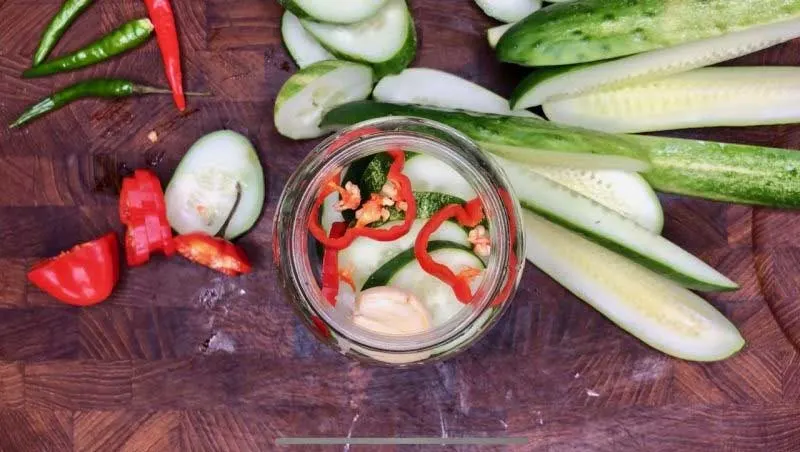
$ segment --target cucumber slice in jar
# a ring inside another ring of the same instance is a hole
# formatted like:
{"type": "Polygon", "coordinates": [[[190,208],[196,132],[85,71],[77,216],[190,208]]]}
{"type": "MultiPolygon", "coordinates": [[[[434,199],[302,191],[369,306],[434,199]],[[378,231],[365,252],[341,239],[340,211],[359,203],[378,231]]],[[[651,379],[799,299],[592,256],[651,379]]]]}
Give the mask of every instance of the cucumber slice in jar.
{"type": "Polygon", "coordinates": [[[574,294],[592,306],[617,325],[652,347],[672,356],[693,361],[713,361],[725,359],[740,350],[745,343],[735,326],[702,298],[641,266],[580,236],[529,212],[524,212],[524,219],[528,260],[574,294]]]}
{"type": "Polygon", "coordinates": [[[588,238],[621,254],[687,287],[699,290],[716,291],[737,289],[738,285],[701,260],[661,236],[650,231],[622,215],[570,189],[547,178],[524,166],[497,158],[498,163],[504,170],[522,206],[555,222],[583,234],[588,238]]]}
{"type": "Polygon", "coordinates": [[[281,32],[283,41],[290,55],[300,69],[304,68],[314,63],[321,61],[335,59],[335,57],[329,52],[309,33],[305,30],[297,17],[289,11],[286,11],[282,17],[281,32]]]}
{"type": "Polygon", "coordinates": [[[344,24],[348,24],[358,22],[373,16],[379,12],[386,4],[388,0],[349,0],[343,1],[321,0],[279,0],[280,4],[299,17],[304,18],[308,18],[322,22],[326,22],[344,24]]]}
{"type": "MultiPolygon", "coordinates": [[[[329,51],[340,58],[364,63],[372,65],[378,78],[388,74],[398,73],[409,65],[416,55],[416,33],[411,15],[404,0],[389,0],[387,4],[375,15],[363,21],[348,25],[340,25],[316,22],[301,18],[302,25],[329,51]]],[[[346,2],[331,2],[330,4],[333,9],[346,2]]]]}
{"type": "MultiPolygon", "coordinates": [[[[356,288],[363,290],[367,288],[364,284],[370,276],[382,266],[406,250],[413,250],[414,243],[426,220],[415,220],[409,232],[399,239],[389,242],[382,242],[362,237],[357,238],[350,246],[339,252],[339,270],[349,271],[352,277],[356,288]]],[[[446,222],[431,236],[431,241],[445,241],[449,243],[469,248],[467,232],[456,223],[446,222]]],[[[400,221],[385,223],[381,228],[388,228],[398,225],[400,221]]]]}
{"type": "Polygon", "coordinates": [[[294,139],[307,139],[319,137],[325,133],[319,126],[321,118],[326,111],[338,105],[356,100],[366,99],[370,95],[373,81],[373,72],[369,66],[345,61],[330,60],[316,63],[301,70],[289,78],[278,93],[275,104],[274,117],[276,128],[282,135],[294,139]]]}
{"type": "Polygon", "coordinates": [[[542,4],[541,0],[475,0],[476,4],[483,10],[486,15],[505,23],[511,23],[519,21],[523,19],[541,8],[542,4]]]}
{"type": "Polygon", "coordinates": [[[425,68],[409,68],[399,74],[385,77],[380,80],[373,91],[374,99],[383,102],[402,104],[414,104],[495,114],[527,116],[538,117],[532,113],[524,110],[514,111],[510,109],[508,101],[502,97],[474,83],[452,74],[437,70],[425,68]]]}
{"type": "Polygon", "coordinates": [[[614,170],[583,170],[570,168],[556,167],[531,166],[529,169],[582,195],[632,220],[641,226],[656,234],[660,234],[663,228],[664,218],[662,207],[656,194],[646,180],[640,174],[614,170]]]}
{"type": "Polygon", "coordinates": [[[169,224],[179,233],[204,232],[213,236],[223,231],[226,239],[234,239],[247,231],[255,224],[263,208],[265,196],[264,174],[257,153],[247,138],[233,131],[223,130],[206,135],[195,143],[188,151],[175,171],[165,191],[165,199],[169,224]],[[230,215],[229,223],[224,224],[230,215]]]}
{"type": "Polygon", "coordinates": [[[510,101],[512,109],[524,109],[534,107],[549,101],[572,97],[603,88],[612,88],[631,83],[648,81],[715,64],[749,54],[800,37],[800,20],[794,20],[753,28],[748,30],[717,37],[603,62],[538,70],[522,81],[512,94],[510,101]]]}
{"type": "Polygon", "coordinates": [[[452,167],[439,159],[431,156],[422,154],[416,156],[408,161],[404,167],[403,172],[408,178],[415,192],[438,192],[465,200],[476,198],[477,194],[471,184],[452,167]]]}
{"type": "Polygon", "coordinates": [[[748,126],[795,123],[800,121],[800,67],[712,67],[698,69],[664,78],[585,94],[581,96],[545,103],[543,109],[550,120],[570,125],[612,133],[635,133],[688,128],[726,126],[748,126]]]}
{"type": "Polygon", "coordinates": [[[490,47],[494,49],[501,38],[515,23],[510,23],[490,28],[487,31],[487,40],[490,46],[490,47]]]}

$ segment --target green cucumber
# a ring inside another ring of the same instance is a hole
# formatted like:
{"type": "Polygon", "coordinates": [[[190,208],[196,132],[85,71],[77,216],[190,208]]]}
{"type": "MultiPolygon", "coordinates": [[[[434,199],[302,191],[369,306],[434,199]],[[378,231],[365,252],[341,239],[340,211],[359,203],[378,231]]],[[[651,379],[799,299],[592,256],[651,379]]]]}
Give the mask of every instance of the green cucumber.
{"type": "Polygon", "coordinates": [[[577,2],[553,5],[530,15],[510,29],[497,44],[497,56],[501,61],[529,66],[550,66],[575,64],[609,59],[654,50],[725,35],[763,25],[767,25],[800,18],[800,0],[583,0],[577,2]]]}
{"type": "MultiPolygon", "coordinates": [[[[344,271],[350,271],[357,290],[364,290],[368,288],[365,283],[375,271],[401,253],[409,249],[413,249],[414,243],[420,231],[427,221],[421,219],[415,221],[408,233],[399,239],[389,242],[382,242],[362,237],[357,238],[350,246],[339,252],[339,268],[344,271]]],[[[466,230],[454,223],[444,223],[432,236],[431,241],[445,241],[470,249],[466,230]]],[[[391,222],[381,226],[383,230],[397,225],[401,222],[391,222]]]]}
{"type": "Polygon", "coordinates": [[[614,170],[585,170],[557,167],[529,167],[529,169],[582,195],[630,219],[646,229],[657,234],[661,233],[664,221],[663,211],[659,199],[651,187],[643,177],[638,174],[614,170]]]}
{"type": "Polygon", "coordinates": [[[321,123],[327,127],[338,127],[355,124],[362,121],[387,116],[413,116],[437,121],[457,129],[475,141],[485,150],[509,159],[536,165],[549,165],[596,169],[618,169],[630,171],[644,171],[650,166],[645,152],[627,140],[613,135],[563,126],[538,119],[437,109],[408,105],[398,105],[363,101],[342,105],[327,113],[321,123]]]}
{"type": "Polygon", "coordinates": [[[517,109],[531,108],[549,101],[575,96],[600,89],[617,87],[636,82],[652,80],[729,60],[748,54],[800,37],[800,20],[795,20],[757,27],[748,30],[700,41],[693,42],[609,61],[591,64],[583,64],[538,70],[522,81],[512,94],[510,101],[512,108],[517,109]]]}
{"type": "Polygon", "coordinates": [[[541,0],[475,0],[476,4],[483,10],[485,14],[502,22],[509,23],[520,21],[541,8],[542,4],[541,0]]]}
{"type": "Polygon", "coordinates": [[[487,29],[487,40],[491,48],[495,48],[500,39],[514,24],[514,23],[507,24],[501,25],[487,29]]]}
{"type": "MultiPolygon", "coordinates": [[[[386,263],[375,271],[365,283],[364,290],[375,287],[390,286],[411,292],[427,307],[431,315],[433,325],[437,326],[445,323],[465,307],[456,297],[451,287],[423,270],[414,256],[414,249],[410,248],[386,263]]],[[[429,243],[429,254],[436,261],[450,268],[453,272],[457,273],[468,267],[484,270],[485,265],[469,248],[456,243],[438,241],[429,243]]],[[[482,279],[481,275],[472,281],[473,290],[480,286],[482,279]]]]}
{"type": "Polygon", "coordinates": [[[281,30],[282,40],[290,55],[297,65],[301,69],[320,61],[335,59],[335,57],[329,52],[310,34],[305,30],[297,17],[289,11],[286,11],[282,17],[281,30]]]}
{"type": "MultiPolygon", "coordinates": [[[[316,22],[305,19],[300,19],[303,25],[326,49],[339,58],[372,65],[377,77],[381,78],[386,75],[400,72],[412,62],[416,54],[416,32],[413,20],[404,0],[388,0],[387,4],[375,15],[358,23],[343,25],[316,22]]],[[[339,7],[341,2],[330,2],[331,7],[339,7]]]]}
{"type": "Polygon", "coordinates": [[[645,266],[687,287],[700,290],[736,290],[738,285],[702,261],[661,236],[650,231],[620,214],[521,165],[498,158],[498,163],[505,172],[520,202],[524,207],[553,221],[583,234],[588,238],[624,255],[645,266]]]}
{"type": "Polygon", "coordinates": [[[373,73],[369,66],[345,61],[329,60],[315,63],[292,75],[285,83],[277,95],[274,108],[274,122],[279,133],[293,139],[306,139],[319,137],[325,133],[319,128],[319,121],[325,111],[339,104],[366,98],[370,95],[373,81],[373,73]]]}
{"type": "Polygon", "coordinates": [[[280,4],[297,16],[303,18],[308,18],[322,22],[327,22],[343,24],[348,24],[358,22],[373,16],[379,12],[386,4],[388,0],[352,0],[342,1],[320,0],[278,0],[280,4]]]}
{"type": "Polygon", "coordinates": [[[642,82],[585,94],[581,96],[545,103],[543,109],[550,120],[564,124],[612,133],[634,133],[700,127],[769,125],[800,122],[800,68],[790,67],[713,67],[698,69],[657,80],[642,82]]]}
{"type": "Polygon", "coordinates": [[[593,243],[580,236],[531,213],[525,211],[526,253],[528,260],[574,294],[592,306],[617,325],[652,347],[672,356],[693,361],[714,361],[724,359],[734,354],[744,346],[744,341],[735,326],[699,296],[615,253],[593,243]]]}
{"type": "Polygon", "coordinates": [[[631,135],[627,137],[649,151],[653,165],[652,169],[642,175],[656,190],[672,193],[728,202],[786,208],[800,208],[800,152],[782,149],[694,140],[631,135]]]}

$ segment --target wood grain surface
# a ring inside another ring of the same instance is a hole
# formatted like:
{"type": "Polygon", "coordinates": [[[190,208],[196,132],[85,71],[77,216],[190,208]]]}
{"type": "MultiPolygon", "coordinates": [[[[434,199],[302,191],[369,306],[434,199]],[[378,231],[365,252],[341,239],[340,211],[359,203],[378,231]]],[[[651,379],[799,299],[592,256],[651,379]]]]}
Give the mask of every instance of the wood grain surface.
{"type": "MultiPolygon", "coordinates": [[[[530,265],[515,303],[489,335],[472,350],[451,361],[407,371],[361,366],[319,345],[295,319],[279,292],[271,256],[271,215],[285,180],[314,143],[285,140],[273,128],[272,103],[281,84],[296,69],[279,43],[280,8],[271,0],[172,0],[179,18],[187,89],[214,93],[210,98],[192,99],[188,113],[179,116],[168,96],[111,102],[80,101],[18,132],[0,127],[0,451],[275,451],[276,436],[526,436],[530,442],[519,451],[800,451],[800,248],[799,214],[666,196],[666,236],[710,262],[743,285],[738,292],[708,298],[738,326],[749,343],[739,355],[722,363],[698,364],[669,359],[628,336],[530,265]],[[263,218],[242,242],[258,269],[253,275],[231,281],[179,259],[157,259],[149,266],[125,271],[114,297],[99,307],[84,310],[63,307],[25,282],[30,263],[119,227],[114,196],[102,190],[110,166],[152,166],[165,181],[189,145],[203,134],[222,127],[240,131],[256,142],[268,176],[269,198],[263,218]],[[158,132],[157,144],[146,139],[150,131],[158,132]]],[[[30,103],[71,82],[91,76],[119,76],[163,86],[165,82],[155,41],[110,63],[66,75],[32,81],[21,80],[42,30],[61,0],[0,0],[0,122],[9,122],[30,103]]],[[[507,95],[524,71],[497,63],[485,42],[484,30],[492,24],[469,0],[412,0],[421,42],[417,64],[451,71],[507,95]]],[[[58,45],[57,52],[79,47],[126,20],[146,15],[140,0],[100,1],[90,8],[58,45]]],[[[671,134],[800,149],[800,126],[680,131],[671,134]]],[[[800,65],[800,41],[743,58],[731,64],[800,65]]]]}

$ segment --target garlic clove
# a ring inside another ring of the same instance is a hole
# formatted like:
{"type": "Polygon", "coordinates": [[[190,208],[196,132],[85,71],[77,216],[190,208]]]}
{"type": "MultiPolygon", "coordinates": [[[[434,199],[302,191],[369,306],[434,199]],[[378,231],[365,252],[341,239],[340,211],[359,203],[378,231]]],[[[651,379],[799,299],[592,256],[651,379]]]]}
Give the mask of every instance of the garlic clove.
{"type": "Polygon", "coordinates": [[[392,335],[408,335],[422,333],[431,328],[431,316],[426,307],[412,294],[403,290],[387,286],[372,288],[360,293],[356,299],[353,320],[354,324],[365,329],[381,334],[392,335]]]}

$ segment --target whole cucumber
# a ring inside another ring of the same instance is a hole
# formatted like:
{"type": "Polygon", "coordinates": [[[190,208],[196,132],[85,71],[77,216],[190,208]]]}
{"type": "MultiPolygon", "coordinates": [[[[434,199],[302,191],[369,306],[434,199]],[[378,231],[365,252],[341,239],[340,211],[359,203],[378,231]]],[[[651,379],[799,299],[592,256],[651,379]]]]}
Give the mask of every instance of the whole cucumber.
{"type": "Polygon", "coordinates": [[[528,66],[546,66],[574,64],[609,59],[704,39],[800,17],[800,0],[580,0],[573,2],[553,5],[536,12],[519,22],[503,35],[496,47],[497,56],[501,61],[528,66]]]}

